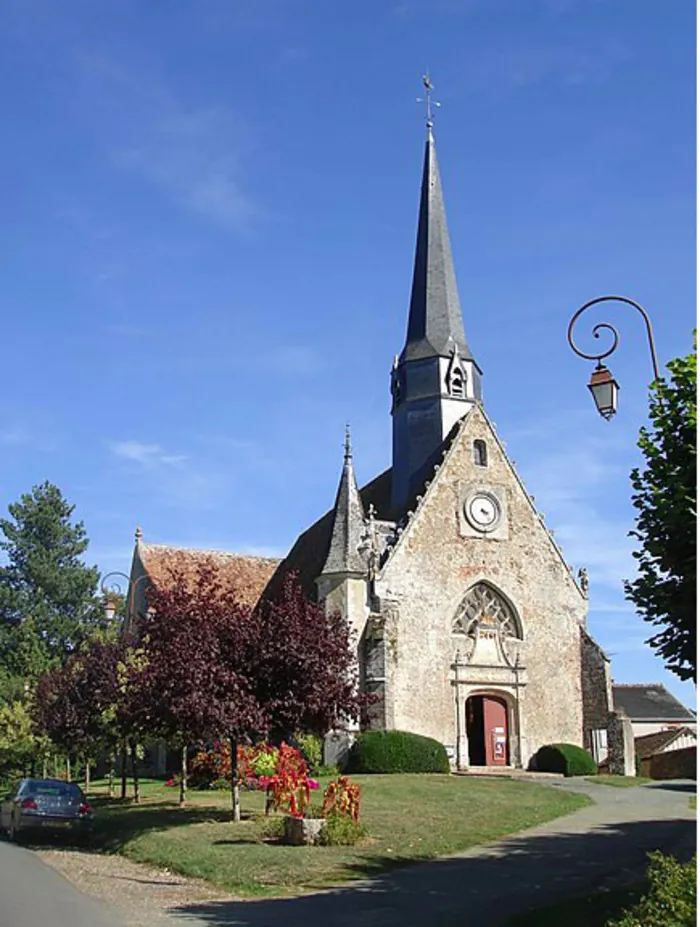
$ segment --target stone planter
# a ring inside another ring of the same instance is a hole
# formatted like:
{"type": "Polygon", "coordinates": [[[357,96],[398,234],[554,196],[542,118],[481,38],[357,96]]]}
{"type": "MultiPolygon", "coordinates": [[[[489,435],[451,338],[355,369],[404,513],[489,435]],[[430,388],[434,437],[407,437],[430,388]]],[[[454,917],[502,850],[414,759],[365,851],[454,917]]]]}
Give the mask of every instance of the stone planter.
{"type": "Polygon", "coordinates": [[[294,845],[313,845],[318,843],[323,829],[325,825],[325,819],[321,818],[298,818],[290,816],[286,816],[284,822],[284,843],[294,845]]]}

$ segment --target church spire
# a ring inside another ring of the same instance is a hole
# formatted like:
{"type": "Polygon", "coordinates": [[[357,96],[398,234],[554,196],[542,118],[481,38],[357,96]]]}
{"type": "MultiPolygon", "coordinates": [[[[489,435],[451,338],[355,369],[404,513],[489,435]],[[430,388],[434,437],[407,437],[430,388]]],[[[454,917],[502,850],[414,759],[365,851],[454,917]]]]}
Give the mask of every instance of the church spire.
{"type": "Polygon", "coordinates": [[[414,360],[434,356],[449,357],[456,344],[463,359],[473,359],[465,337],[462,314],[454,269],[431,117],[427,126],[419,216],[408,326],[406,341],[400,360],[414,360]]]}
{"type": "Polygon", "coordinates": [[[393,431],[392,507],[395,512],[404,511],[420,483],[422,472],[458,421],[466,415],[473,403],[481,399],[481,373],[466,340],[454,269],[433,132],[432,85],[427,75],[424,79],[427,109],[427,129],[413,277],[406,342],[392,369],[391,378],[393,431]]]}
{"type": "Polygon", "coordinates": [[[361,543],[365,520],[364,510],[360,497],[354,472],[349,425],[346,427],[344,463],[333,512],[333,524],[329,549],[325,564],[322,571],[321,576],[332,574],[365,574],[366,565],[358,549],[361,543]]]}

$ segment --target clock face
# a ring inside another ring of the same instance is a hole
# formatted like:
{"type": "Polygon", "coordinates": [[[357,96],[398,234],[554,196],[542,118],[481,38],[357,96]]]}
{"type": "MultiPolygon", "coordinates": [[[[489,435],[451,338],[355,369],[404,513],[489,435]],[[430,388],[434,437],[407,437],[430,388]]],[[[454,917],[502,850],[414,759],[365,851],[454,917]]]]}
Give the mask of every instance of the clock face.
{"type": "Polygon", "coordinates": [[[500,513],[500,509],[497,500],[489,494],[483,493],[475,493],[467,504],[467,515],[472,524],[480,530],[487,531],[495,527],[499,519],[500,513]]]}

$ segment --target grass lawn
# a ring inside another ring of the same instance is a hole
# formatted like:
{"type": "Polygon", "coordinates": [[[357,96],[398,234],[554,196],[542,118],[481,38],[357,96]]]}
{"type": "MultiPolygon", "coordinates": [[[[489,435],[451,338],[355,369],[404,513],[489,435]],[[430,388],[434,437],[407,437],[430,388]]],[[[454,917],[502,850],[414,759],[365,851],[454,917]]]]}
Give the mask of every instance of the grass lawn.
{"type": "Polygon", "coordinates": [[[697,795],[694,795],[689,797],[689,807],[693,810],[697,810],[697,795]]]}
{"type": "Polygon", "coordinates": [[[644,785],[654,781],[650,778],[642,777],[607,775],[597,775],[599,776],[586,777],[587,781],[597,784],[621,788],[628,787],[635,787],[644,785]]]}
{"type": "Polygon", "coordinates": [[[565,900],[518,916],[508,921],[507,927],[576,927],[604,927],[610,919],[621,917],[623,910],[633,907],[648,889],[648,884],[644,884],[635,889],[621,889],[597,892],[592,895],[565,900]]]}
{"type": "Polygon", "coordinates": [[[142,785],[142,804],[107,799],[100,782],[91,796],[96,810],[95,848],[108,852],[120,852],[134,860],[148,862],[190,876],[201,877],[238,896],[280,896],[318,889],[381,873],[390,868],[453,853],[572,812],[590,803],[587,797],[529,783],[433,775],[353,776],[362,788],[361,820],[370,834],[364,843],[355,847],[294,847],[282,845],[268,835],[280,816],[263,816],[264,796],[262,792],[242,792],[243,819],[238,825],[230,821],[230,798],[228,793],[190,791],[188,805],[182,810],[177,805],[177,790],[148,779],[142,785]]]}

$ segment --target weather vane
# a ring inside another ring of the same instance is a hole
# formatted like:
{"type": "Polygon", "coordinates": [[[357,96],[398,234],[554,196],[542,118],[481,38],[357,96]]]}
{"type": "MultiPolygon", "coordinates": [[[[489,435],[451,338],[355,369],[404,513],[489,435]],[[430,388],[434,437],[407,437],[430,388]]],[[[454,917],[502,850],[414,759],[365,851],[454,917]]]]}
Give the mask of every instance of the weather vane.
{"type": "Polygon", "coordinates": [[[422,77],[423,85],[425,89],[425,98],[417,98],[416,102],[422,103],[426,103],[426,125],[428,129],[432,129],[433,125],[433,114],[432,107],[440,107],[441,103],[432,99],[433,84],[427,71],[422,77]]]}

